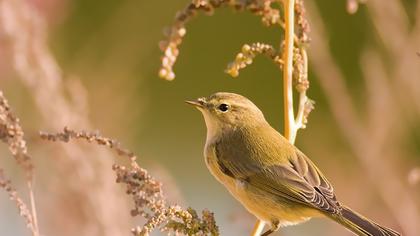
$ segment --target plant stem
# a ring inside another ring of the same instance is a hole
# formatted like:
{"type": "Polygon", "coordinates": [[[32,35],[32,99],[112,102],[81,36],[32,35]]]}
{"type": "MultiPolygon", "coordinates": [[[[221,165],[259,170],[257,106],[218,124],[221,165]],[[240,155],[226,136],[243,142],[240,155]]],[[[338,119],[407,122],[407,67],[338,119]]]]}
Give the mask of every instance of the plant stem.
{"type": "Polygon", "coordinates": [[[295,0],[284,0],[285,18],[285,42],[283,75],[284,111],[284,136],[290,141],[292,141],[293,133],[296,133],[295,125],[294,120],[293,95],[293,85],[292,81],[293,67],[293,60],[294,38],[294,6],[295,0]]]}
{"type": "Polygon", "coordinates": [[[258,220],[255,225],[252,231],[251,236],[260,236],[264,228],[265,224],[265,222],[261,220],[258,220]]]}
{"type": "MultiPolygon", "coordinates": [[[[293,144],[295,140],[297,130],[294,117],[293,98],[293,83],[292,79],[293,71],[293,59],[294,39],[295,35],[294,30],[294,10],[295,0],[284,0],[285,18],[285,42],[283,74],[284,112],[284,136],[293,144]]],[[[251,236],[260,236],[264,228],[265,222],[260,220],[258,220],[253,229],[251,236]]]]}
{"type": "Polygon", "coordinates": [[[34,191],[33,193],[32,181],[30,180],[29,179],[27,183],[28,187],[30,200],[31,209],[33,224],[33,230],[32,235],[35,236],[39,236],[39,230],[38,226],[37,213],[35,204],[34,191]]]}

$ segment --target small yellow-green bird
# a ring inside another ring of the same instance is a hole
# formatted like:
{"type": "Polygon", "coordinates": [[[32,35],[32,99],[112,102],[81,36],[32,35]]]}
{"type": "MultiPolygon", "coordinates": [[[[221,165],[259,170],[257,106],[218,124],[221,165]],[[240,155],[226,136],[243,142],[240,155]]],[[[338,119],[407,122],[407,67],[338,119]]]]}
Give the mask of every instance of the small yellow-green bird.
{"type": "Polygon", "coordinates": [[[271,225],[270,229],[261,236],[266,236],[274,232],[283,226],[292,225],[306,221],[313,217],[326,216],[342,225],[356,234],[363,236],[396,236],[401,234],[382,226],[364,217],[343,205],[336,198],[332,186],[324,175],[311,160],[268,124],[262,112],[248,99],[238,94],[219,92],[208,97],[186,102],[198,108],[203,114],[207,128],[207,136],[204,152],[206,165],[217,180],[222,183],[237,200],[251,213],[261,220],[271,225]]]}

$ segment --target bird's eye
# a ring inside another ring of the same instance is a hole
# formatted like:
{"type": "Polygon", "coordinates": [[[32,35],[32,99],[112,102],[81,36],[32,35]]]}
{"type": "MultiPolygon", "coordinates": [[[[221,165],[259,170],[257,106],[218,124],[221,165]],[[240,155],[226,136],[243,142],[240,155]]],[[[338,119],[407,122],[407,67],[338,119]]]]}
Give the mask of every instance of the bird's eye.
{"type": "Polygon", "coordinates": [[[223,112],[227,112],[229,109],[229,105],[222,103],[224,104],[220,104],[218,108],[219,110],[223,112]]]}

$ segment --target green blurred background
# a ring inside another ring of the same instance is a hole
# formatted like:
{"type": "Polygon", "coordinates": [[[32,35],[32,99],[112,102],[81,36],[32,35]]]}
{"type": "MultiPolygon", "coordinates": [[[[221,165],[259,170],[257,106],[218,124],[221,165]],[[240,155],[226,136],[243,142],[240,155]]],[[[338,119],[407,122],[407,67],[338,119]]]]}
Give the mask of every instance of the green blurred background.
{"type": "MultiPolygon", "coordinates": [[[[282,37],[282,30],[276,27],[267,28],[262,25],[259,18],[247,12],[236,12],[230,9],[220,9],[212,16],[201,15],[188,24],[187,31],[175,69],[177,76],[175,80],[170,82],[157,78],[161,54],[157,44],[163,39],[163,29],[172,23],[176,12],[188,4],[187,0],[155,1],[136,0],[104,1],[85,0],[61,1],[45,1],[39,0],[34,3],[47,16],[49,31],[49,45],[66,78],[80,78],[88,93],[90,118],[95,129],[100,130],[102,134],[119,139],[125,145],[140,155],[140,165],[147,167],[158,166],[166,171],[179,189],[183,205],[199,209],[208,208],[215,213],[223,235],[247,235],[255,221],[207,171],[202,155],[206,129],[200,113],[184,104],[184,100],[209,95],[218,91],[225,91],[239,93],[249,98],[260,107],[269,122],[278,130],[283,130],[281,71],[268,59],[259,57],[234,80],[224,73],[227,63],[231,61],[245,43],[261,42],[278,45],[282,37]]],[[[393,217],[387,215],[387,210],[378,194],[372,191],[374,184],[365,181],[365,174],[331,112],[328,100],[319,83],[317,76],[310,67],[309,77],[311,84],[308,94],[316,103],[316,109],[311,113],[307,129],[299,132],[296,145],[317,163],[334,185],[338,196],[346,203],[384,224],[398,228],[393,217]]],[[[316,4],[325,23],[332,55],[347,79],[346,84],[357,107],[358,114],[365,114],[366,92],[360,60],[365,48],[375,48],[381,53],[386,50],[376,33],[366,6],[362,5],[357,13],[352,15],[347,12],[345,1],[328,1],[316,0],[316,4]]],[[[1,86],[28,132],[35,132],[40,129],[25,90],[16,80],[0,80],[1,86]]],[[[320,235],[348,235],[343,229],[326,220],[315,220],[308,223],[282,230],[281,235],[320,235]]],[[[420,123],[413,121],[405,147],[412,156],[402,158],[398,170],[403,177],[411,165],[420,165],[420,123]]],[[[19,235],[24,233],[19,226],[21,220],[4,213],[15,211],[4,199],[0,216],[0,235],[19,235]]],[[[404,6],[412,23],[416,16],[414,11],[416,0],[404,0],[404,6]]],[[[418,185],[413,188],[418,194],[418,185]]]]}

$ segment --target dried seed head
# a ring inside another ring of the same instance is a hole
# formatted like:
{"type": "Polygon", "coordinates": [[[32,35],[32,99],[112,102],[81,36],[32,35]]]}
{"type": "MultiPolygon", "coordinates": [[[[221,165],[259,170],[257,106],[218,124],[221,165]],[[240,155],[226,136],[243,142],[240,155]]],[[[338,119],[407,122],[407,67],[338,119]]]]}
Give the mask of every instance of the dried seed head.
{"type": "Polygon", "coordinates": [[[295,4],[296,22],[297,26],[296,31],[296,35],[300,45],[305,45],[309,44],[310,40],[309,33],[310,35],[310,29],[309,24],[307,20],[306,13],[303,0],[296,0],[295,4]]]}
{"type": "Polygon", "coordinates": [[[184,210],[178,206],[168,206],[163,193],[162,187],[162,183],[156,180],[144,169],[139,166],[136,161],[136,156],[130,151],[121,147],[120,143],[110,138],[103,137],[97,132],[86,132],[84,131],[78,132],[65,127],[62,133],[50,134],[42,132],[40,135],[43,140],[67,142],[72,139],[84,140],[90,143],[95,143],[115,150],[118,155],[128,158],[130,162],[130,167],[114,164],[112,168],[116,175],[116,182],[125,185],[126,189],[126,193],[130,196],[134,204],[133,208],[130,212],[133,217],[137,216],[141,216],[146,219],[146,223],[142,226],[136,226],[131,231],[134,236],[145,236],[157,229],[164,231],[177,233],[181,232],[187,235],[219,235],[218,229],[215,223],[213,214],[207,211],[203,211],[203,215],[201,219],[197,214],[191,215],[192,209],[184,210]]]}
{"type": "MultiPolygon", "coordinates": [[[[227,6],[232,7],[237,10],[247,10],[256,15],[260,16],[264,25],[269,26],[278,24],[282,26],[281,15],[279,10],[272,7],[274,3],[279,4],[279,1],[269,0],[255,0],[251,1],[245,0],[192,0],[192,2],[185,8],[181,11],[177,13],[175,21],[171,28],[165,31],[166,40],[160,43],[159,47],[163,52],[161,67],[159,71],[159,77],[168,80],[172,80],[176,77],[173,68],[179,54],[179,47],[186,33],[186,29],[185,26],[189,20],[199,12],[202,11],[208,14],[212,14],[214,10],[223,6],[227,6]]],[[[235,77],[238,75],[238,71],[241,66],[237,68],[231,68],[228,73],[235,77]]],[[[246,60],[244,64],[251,64],[253,60],[246,60]]]]}
{"type": "Polygon", "coordinates": [[[306,103],[305,101],[303,116],[302,125],[302,129],[305,129],[308,122],[308,118],[310,113],[315,109],[315,101],[311,100],[312,99],[307,98],[306,103]]]}
{"type": "Polygon", "coordinates": [[[7,144],[9,149],[19,166],[25,171],[27,179],[30,181],[32,180],[33,170],[32,158],[27,154],[26,142],[24,139],[24,133],[19,123],[19,119],[12,113],[10,108],[8,102],[0,90],[0,140],[7,144]]]}
{"type": "Polygon", "coordinates": [[[237,54],[234,61],[229,64],[225,72],[229,74],[233,77],[237,77],[239,75],[239,71],[252,63],[254,58],[258,55],[262,54],[270,58],[277,64],[281,65],[280,57],[279,53],[275,50],[273,46],[267,44],[259,43],[255,43],[251,45],[245,44],[242,48],[241,52],[237,54]]]}
{"type": "Polygon", "coordinates": [[[20,216],[22,216],[25,220],[26,225],[28,229],[32,231],[33,233],[36,232],[36,227],[34,221],[34,219],[31,212],[25,203],[18,194],[16,190],[12,185],[10,180],[5,176],[3,169],[0,168],[0,188],[4,189],[7,193],[9,195],[9,199],[14,202],[18,209],[20,216]]]}

